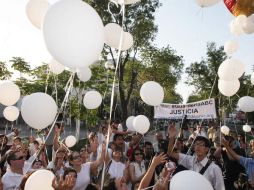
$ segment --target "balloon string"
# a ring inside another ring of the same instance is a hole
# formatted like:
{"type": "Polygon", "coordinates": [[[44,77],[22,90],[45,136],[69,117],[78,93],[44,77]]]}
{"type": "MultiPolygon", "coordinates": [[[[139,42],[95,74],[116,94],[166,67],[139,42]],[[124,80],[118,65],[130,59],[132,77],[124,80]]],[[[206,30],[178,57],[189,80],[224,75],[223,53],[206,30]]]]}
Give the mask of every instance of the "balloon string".
{"type": "Polygon", "coordinates": [[[49,70],[49,66],[47,64],[47,71],[46,69],[47,75],[45,89],[45,93],[47,94],[48,85],[49,75],[50,71],[49,70]]]}
{"type": "MultiPolygon", "coordinates": [[[[56,122],[59,115],[63,108],[66,101],[67,101],[70,94],[70,92],[73,86],[74,77],[75,73],[72,73],[70,77],[68,89],[65,96],[60,108],[56,116],[55,115],[55,119],[51,126],[49,131],[45,139],[45,143],[44,141],[45,144],[47,140],[48,140],[49,136],[54,128],[56,122]]],[[[26,174],[27,172],[31,167],[32,163],[35,161],[43,147],[42,147],[33,155],[35,155],[34,159],[29,163],[31,163],[25,172],[26,174]]]]}
{"type": "MultiPolygon", "coordinates": [[[[112,115],[113,109],[114,97],[114,93],[116,80],[117,72],[119,65],[120,58],[121,54],[122,43],[123,39],[123,30],[122,28],[120,36],[120,40],[118,50],[116,65],[114,76],[112,88],[111,93],[110,109],[110,113],[108,126],[108,130],[106,143],[106,147],[105,156],[107,155],[108,151],[109,138],[111,130],[110,124],[111,124],[112,115]]],[[[103,189],[103,187],[105,176],[105,172],[106,164],[104,160],[104,162],[102,175],[101,186],[101,190],[103,189]]],[[[122,19],[122,26],[123,28],[125,17],[125,7],[124,2],[122,5],[121,3],[122,19]]],[[[110,13],[112,14],[111,11],[110,13]]]]}
{"type": "Polygon", "coordinates": [[[54,81],[55,95],[55,99],[57,106],[58,104],[58,95],[57,84],[58,80],[56,79],[58,79],[56,75],[54,75],[54,81]]]}

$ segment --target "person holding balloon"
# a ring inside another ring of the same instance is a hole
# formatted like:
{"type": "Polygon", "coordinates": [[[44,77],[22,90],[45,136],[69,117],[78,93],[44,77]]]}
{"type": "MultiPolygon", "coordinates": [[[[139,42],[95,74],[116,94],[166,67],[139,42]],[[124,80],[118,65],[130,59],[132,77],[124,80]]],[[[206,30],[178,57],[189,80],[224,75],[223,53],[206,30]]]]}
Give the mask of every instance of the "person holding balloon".
{"type": "Polygon", "coordinates": [[[177,135],[177,131],[175,127],[171,126],[169,129],[169,138],[168,154],[177,160],[178,160],[178,164],[179,164],[185,167],[186,169],[194,171],[199,173],[203,175],[211,184],[214,189],[215,190],[225,190],[225,186],[224,183],[221,169],[215,164],[211,161],[209,161],[207,156],[210,148],[210,142],[208,138],[203,136],[199,136],[195,137],[194,143],[194,150],[195,154],[193,156],[175,152],[173,151],[175,139],[177,135]]]}

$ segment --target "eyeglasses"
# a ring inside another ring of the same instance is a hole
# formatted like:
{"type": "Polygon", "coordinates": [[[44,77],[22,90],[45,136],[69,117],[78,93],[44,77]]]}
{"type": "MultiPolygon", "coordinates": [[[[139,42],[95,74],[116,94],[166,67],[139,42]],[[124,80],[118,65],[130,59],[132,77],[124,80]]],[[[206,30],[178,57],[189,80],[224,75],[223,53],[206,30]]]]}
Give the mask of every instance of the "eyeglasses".
{"type": "Polygon", "coordinates": [[[73,156],[73,160],[76,160],[81,158],[81,156],[79,155],[77,156],[73,156]]]}
{"type": "Polygon", "coordinates": [[[11,159],[14,160],[24,160],[25,158],[25,156],[20,156],[16,158],[11,159]]]}
{"type": "Polygon", "coordinates": [[[141,153],[135,153],[135,155],[144,155],[141,153]]]}
{"type": "Polygon", "coordinates": [[[195,143],[194,146],[198,146],[203,147],[206,145],[203,143],[195,143]]]}

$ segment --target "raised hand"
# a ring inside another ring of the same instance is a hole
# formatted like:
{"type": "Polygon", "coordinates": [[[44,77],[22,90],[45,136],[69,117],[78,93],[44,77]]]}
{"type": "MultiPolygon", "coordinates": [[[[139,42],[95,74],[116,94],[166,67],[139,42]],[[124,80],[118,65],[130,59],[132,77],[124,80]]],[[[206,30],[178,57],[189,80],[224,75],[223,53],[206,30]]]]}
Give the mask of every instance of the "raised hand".
{"type": "Polygon", "coordinates": [[[161,164],[161,163],[165,163],[167,160],[167,154],[161,153],[159,155],[155,156],[154,157],[152,161],[152,165],[157,166],[161,164]]]}
{"type": "Polygon", "coordinates": [[[168,129],[168,134],[169,138],[175,138],[177,135],[177,131],[175,127],[176,126],[170,125],[168,129]]]}

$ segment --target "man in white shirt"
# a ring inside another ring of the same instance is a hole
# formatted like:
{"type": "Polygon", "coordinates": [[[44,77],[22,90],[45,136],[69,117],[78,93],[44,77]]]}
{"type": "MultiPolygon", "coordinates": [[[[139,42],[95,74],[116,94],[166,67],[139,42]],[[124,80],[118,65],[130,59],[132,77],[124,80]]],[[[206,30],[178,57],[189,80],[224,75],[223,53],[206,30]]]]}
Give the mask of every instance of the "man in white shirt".
{"type": "Polygon", "coordinates": [[[13,151],[9,153],[7,157],[7,163],[10,165],[10,169],[3,175],[2,180],[3,186],[3,190],[18,190],[19,188],[20,183],[23,178],[23,169],[25,161],[25,157],[24,154],[19,151],[13,151]]]}
{"type": "Polygon", "coordinates": [[[190,170],[198,172],[205,176],[212,186],[213,186],[214,190],[225,190],[225,187],[221,169],[217,165],[212,162],[209,161],[207,157],[210,147],[210,140],[203,136],[197,136],[194,142],[194,149],[195,153],[194,156],[187,155],[179,153],[172,151],[174,144],[175,138],[177,134],[176,129],[173,127],[170,128],[169,133],[170,140],[168,148],[168,153],[173,157],[178,160],[178,164],[179,164],[190,170]],[[207,169],[202,169],[205,168],[207,169]]]}

